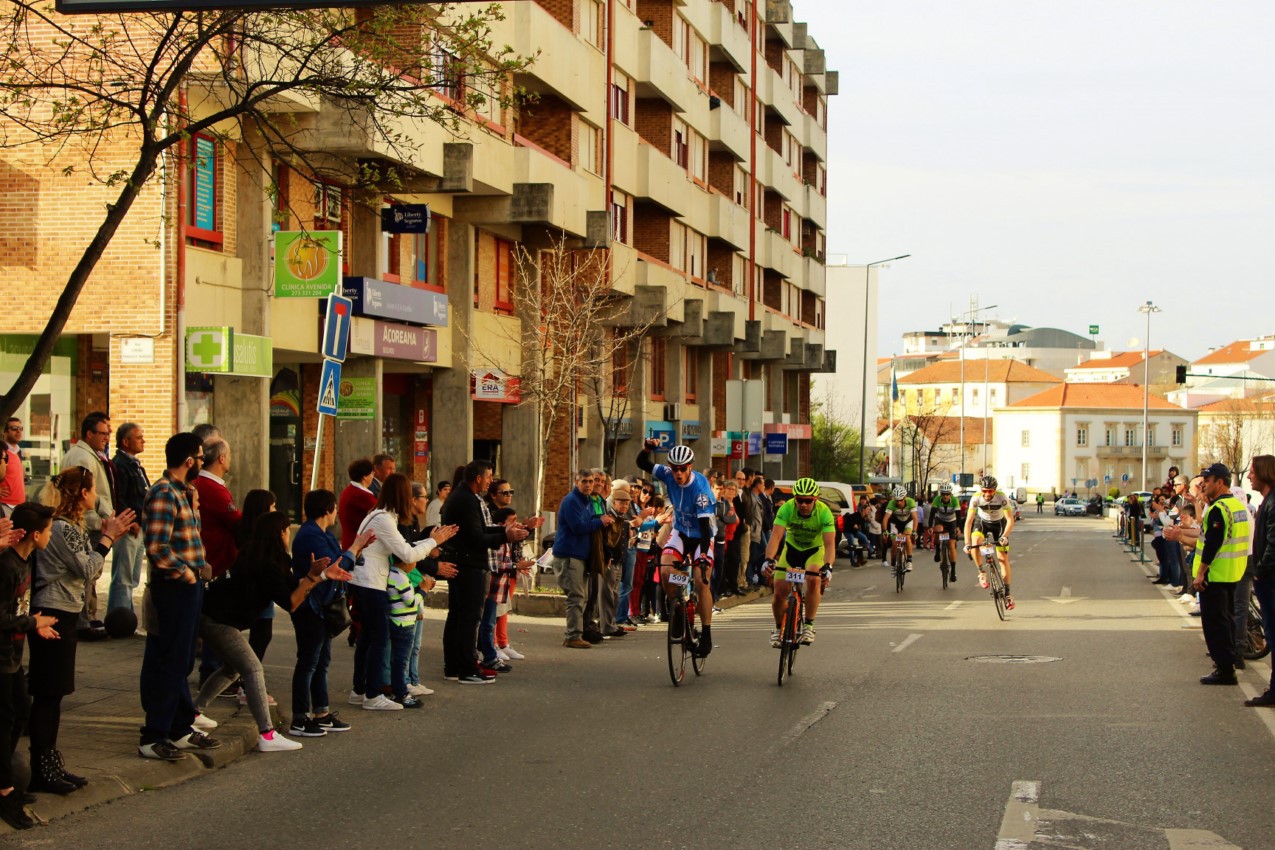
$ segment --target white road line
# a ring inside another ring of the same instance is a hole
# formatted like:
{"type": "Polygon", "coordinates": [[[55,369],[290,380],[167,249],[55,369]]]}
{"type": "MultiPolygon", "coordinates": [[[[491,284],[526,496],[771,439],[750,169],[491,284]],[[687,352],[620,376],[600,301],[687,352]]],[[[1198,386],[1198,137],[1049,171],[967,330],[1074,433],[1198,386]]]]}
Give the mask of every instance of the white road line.
{"type": "Polygon", "coordinates": [[[945,611],[955,610],[964,604],[963,600],[958,600],[951,603],[944,608],[945,611]]]}
{"type": "Polygon", "coordinates": [[[830,713],[838,704],[834,701],[828,701],[821,704],[815,711],[808,715],[791,728],[785,736],[785,741],[792,741],[799,737],[830,713]]]}
{"type": "Polygon", "coordinates": [[[1227,841],[1214,833],[1204,830],[1176,829],[1165,829],[1165,836],[1169,846],[1169,850],[1241,850],[1241,848],[1227,841]]]}
{"type": "Polygon", "coordinates": [[[1060,597],[1063,598],[1068,598],[1072,596],[1071,588],[1068,586],[1064,586],[1061,588],[1060,597]]]}
{"type": "Polygon", "coordinates": [[[923,637],[923,634],[912,633],[892,650],[895,654],[903,651],[911,645],[923,637]]]}
{"type": "Polygon", "coordinates": [[[1038,816],[1040,783],[1033,781],[1013,781],[1011,794],[1005,808],[1002,823],[994,850],[1026,850],[1035,839],[1038,816]]]}

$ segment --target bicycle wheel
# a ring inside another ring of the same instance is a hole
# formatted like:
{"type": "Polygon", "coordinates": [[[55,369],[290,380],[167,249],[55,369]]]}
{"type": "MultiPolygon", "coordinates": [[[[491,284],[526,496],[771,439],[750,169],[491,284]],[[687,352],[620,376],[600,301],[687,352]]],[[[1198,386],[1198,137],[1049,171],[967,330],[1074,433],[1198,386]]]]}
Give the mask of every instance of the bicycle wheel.
{"type": "Polygon", "coordinates": [[[684,680],[687,650],[686,623],[686,608],[684,600],[680,598],[673,602],[672,609],[669,613],[667,648],[669,672],[674,685],[679,686],[684,680]]]}
{"type": "Polygon", "coordinates": [[[900,548],[896,548],[894,560],[894,572],[896,580],[896,593],[901,592],[904,584],[905,568],[904,554],[900,548]]]}
{"type": "Polygon", "coordinates": [[[706,659],[698,654],[699,645],[700,641],[704,639],[701,631],[695,628],[693,617],[688,616],[687,627],[687,634],[692,636],[688,644],[687,650],[691,658],[692,668],[696,676],[702,675],[706,659]]]}
{"type": "Polygon", "coordinates": [[[950,554],[947,543],[940,541],[939,544],[941,550],[940,559],[940,565],[942,577],[942,587],[945,591],[948,587],[950,568],[950,554]]]}
{"type": "Polygon", "coordinates": [[[1254,610],[1254,606],[1250,600],[1249,612],[1247,622],[1246,639],[1243,656],[1246,660],[1257,660],[1265,657],[1270,651],[1270,647],[1266,639],[1261,620],[1260,613],[1254,610]]]}
{"type": "Polygon", "coordinates": [[[994,559],[989,559],[986,570],[999,620],[1005,620],[1005,589],[999,563],[994,559]]]}
{"type": "Polygon", "coordinates": [[[789,670],[792,656],[796,649],[796,634],[797,606],[791,596],[784,617],[781,633],[780,652],[778,675],[778,685],[782,687],[785,675],[789,670]]]}
{"type": "Polygon", "coordinates": [[[802,645],[800,641],[800,631],[802,630],[804,621],[804,597],[796,595],[796,613],[793,619],[793,629],[794,637],[791,651],[788,655],[787,666],[787,671],[790,678],[793,674],[795,665],[795,661],[798,651],[802,645]]]}

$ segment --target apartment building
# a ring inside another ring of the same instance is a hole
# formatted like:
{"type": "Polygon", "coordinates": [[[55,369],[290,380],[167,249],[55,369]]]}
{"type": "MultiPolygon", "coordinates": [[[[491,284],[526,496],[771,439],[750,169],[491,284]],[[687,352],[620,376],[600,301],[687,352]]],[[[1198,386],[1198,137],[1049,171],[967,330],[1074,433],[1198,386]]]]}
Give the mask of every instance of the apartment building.
{"type": "Polygon", "coordinates": [[[1150,352],[1149,364],[1143,351],[1117,352],[1095,352],[1091,359],[1065,370],[1066,381],[1070,383],[1144,384],[1148,383],[1152,386],[1173,385],[1177,367],[1187,365],[1186,359],[1165,350],[1154,350],[1150,352]]]}
{"type": "MultiPolygon", "coordinates": [[[[109,409],[114,422],[141,421],[152,441],[144,461],[157,472],[163,436],[205,420],[219,424],[235,446],[234,491],[267,486],[294,512],[311,478],[318,424],[322,299],[282,293],[274,275],[275,232],[340,231],[344,245],[340,273],[357,306],[342,381],[342,414],[327,425],[316,478],[320,485],[341,488],[349,460],[387,450],[416,481],[438,480],[472,457],[488,457],[519,487],[530,487],[543,464],[549,505],[569,486],[570,461],[600,466],[609,436],[618,442],[616,472],[627,472],[642,437],[661,432],[692,445],[706,466],[727,427],[726,381],[755,380],[764,388],[764,430],[788,434],[789,454],[766,457],[768,471],[787,478],[809,469],[810,373],[835,369],[835,354],[824,347],[827,109],[838,79],[789,3],[728,0],[522,0],[507,4],[492,39],[536,60],[505,83],[535,93],[534,101],[502,107],[497,97],[475,107],[460,76],[450,76],[446,43],[430,48],[443,101],[463,122],[460,137],[428,122],[403,123],[406,144],[391,147],[366,131],[355,106],[299,97],[276,104],[303,131],[299,142],[312,156],[364,167],[392,166],[401,178],[383,186],[349,185],[264,156],[259,138],[192,138],[185,156],[170,156],[142,193],[83,292],[47,375],[19,411],[46,466],[63,451],[79,418],[92,409],[109,409]],[[629,415],[604,424],[583,395],[574,416],[546,446],[538,437],[536,407],[518,403],[521,322],[514,314],[512,288],[538,275],[537,259],[560,244],[587,261],[604,260],[615,294],[627,300],[631,322],[652,328],[626,360],[634,369],[603,392],[627,398],[629,415]],[[383,232],[381,210],[408,204],[430,208],[429,233],[383,232]],[[203,354],[234,336],[231,364],[203,354]]],[[[11,375],[46,319],[65,277],[98,223],[82,211],[109,200],[109,194],[46,165],[40,151],[8,150],[0,219],[9,249],[0,258],[15,288],[30,293],[0,323],[0,369],[11,375]]],[[[216,92],[192,79],[191,110],[213,109],[216,92]]],[[[127,162],[127,143],[102,160],[127,162]]]]}

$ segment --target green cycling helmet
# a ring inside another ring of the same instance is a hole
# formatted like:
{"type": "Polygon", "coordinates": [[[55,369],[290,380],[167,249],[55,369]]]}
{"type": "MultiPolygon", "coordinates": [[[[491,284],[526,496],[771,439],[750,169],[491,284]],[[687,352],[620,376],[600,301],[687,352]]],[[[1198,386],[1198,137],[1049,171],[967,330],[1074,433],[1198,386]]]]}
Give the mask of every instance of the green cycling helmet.
{"type": "Polygon", "coordinates": [[[813,479],[806,477],[797,480],[793,485],[792,492],[794,496],[805,497],[818,497],[820,493],[820,489],[818,484],[813,479]]]}

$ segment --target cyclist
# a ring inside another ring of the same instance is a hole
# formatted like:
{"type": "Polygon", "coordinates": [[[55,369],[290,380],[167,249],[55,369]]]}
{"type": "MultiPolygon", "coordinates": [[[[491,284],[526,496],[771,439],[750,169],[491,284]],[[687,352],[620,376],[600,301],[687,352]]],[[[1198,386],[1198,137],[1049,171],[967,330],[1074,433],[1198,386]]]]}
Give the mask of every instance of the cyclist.
{"type": "Polygon", "coordinates": [[[996,542],[997,556],[1002,568],[1006,593],[1005,607],[1013,610],[1014,604],[1010,591],[1011,580],[1008,539],[1014,525],[1013,508],[1007,495],[999,489],[997,479],[991,475],[981,479],[981,493],[974,495],[970,502],[965,525],[966,550],[979,568],[979,587],[986,589],[988,584],[981,558],[977,557],[973,550],[971,534],[976,530],[985,538],[996,542]]]}
{"type": "MultiPolygon", "coordinates": [[[[951,564],[949,581],[956,582],[956,540],[958,536],[958,515],[960,507],[960,499],[953,494],[953,488],[951,482],[944,482],[939,485],[939,493],[931,505],[930,528],[940,533],[947,533],[949,537],[948,544],[951,564]]],[[[934,558],[935,562],[940,562],[940,552],[936,536],[935,554],[934,558]]]]}
{"type": "Polygon", "coordinates": [[[829,584],[832,572],[831,563],[835,556],[835,518],[829,506],[819,499],[820,487],[809,477],[798,479],[792,486],[793,498],[780,507],[776,515],[771,536],[766,545],[763,575],[775,577],[772,608],[777,628],[771,633],[771,645],[777,649],[780,645],[780,632],[791,589],[787,576],[788,570],[804,570],[812,573],[812,564],[821,562],[820,581],[806,584],[805,617],[800,642],[809,646],[815,639],[814,623],[823,589],[829,584]]]}
{"type": "MultiPolygon", "coordinates": [[[[891,492],[892,498],[886,507],[886,525],[883,533],[887,541],[893,533],[898,532],[907,535],[906,546],[906,571],[912,572],[913,539],[914,529],[918,524],[915,500],[907,496],[907,490],[901,485],[896,485],[891,492]]],[[[890,548],[887,544],[882,553],[882,564],[888,563],[890,548]]]]}
{"type": "MultiPolygon", "coordinates": [[[[671,568],[680,572],[684,554],[693,557],[693,575],[700,603],[698,608],[703,628],[696,655],[706,657],[712,650],[711,624],[713,599],[709,583],[712,575],[714,535],[713,520],[716,509],[716,500],[706,477],[693,469],[694,453],[690,447],[680,444],[671,448],[668,454],[668,465],[654,463],[650,454],[658,445],[658,441],[647,439],[637,457],[637,466],[665,484],[669,490],[667,502],[673,509],[673,527],[662,551],[660,562],[664,572],[671,568]]],[[[679,589],[670,582],[661,582],[670,601],[679,589]]]]}

